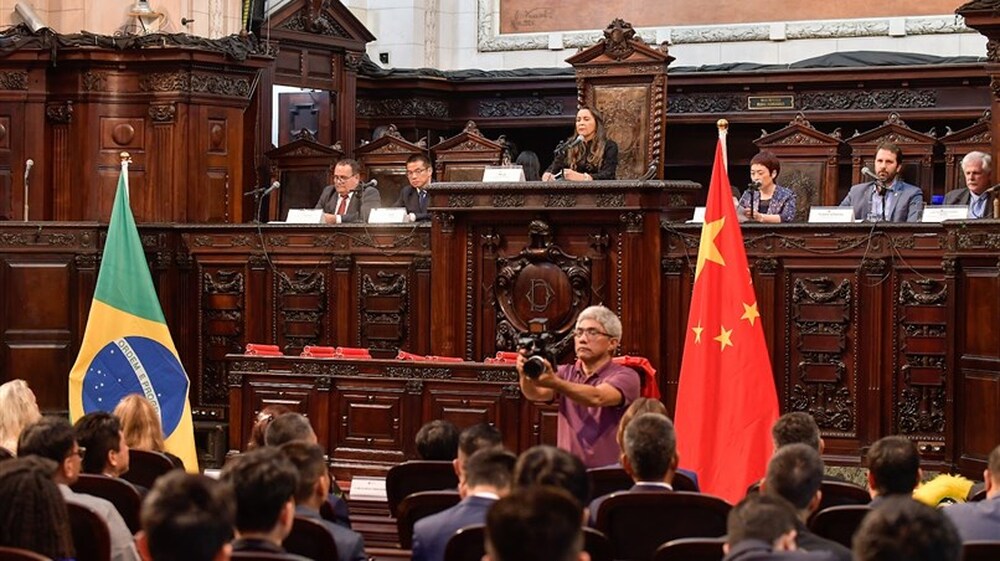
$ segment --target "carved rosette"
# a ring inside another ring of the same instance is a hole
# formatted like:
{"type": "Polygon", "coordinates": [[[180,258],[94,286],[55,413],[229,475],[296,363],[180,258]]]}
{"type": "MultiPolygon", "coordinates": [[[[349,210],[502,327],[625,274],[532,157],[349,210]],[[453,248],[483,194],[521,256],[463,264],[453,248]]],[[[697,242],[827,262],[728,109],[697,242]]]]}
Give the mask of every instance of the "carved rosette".
{"type": "Polygon", "coordinates": [[[68,100],[61,103],[51,103],[46,106],[46,115],[50,123],[55,124],[68,124],[71,122],[73,113],[73,102],[68,100]]]}
{"type": "Polygon", "coordinates": [[[515,193],[510,193],[506,194],[497,194],[493,196],[492,201],[493,207],[500,208],[506,208],[523,207],[525,203],[525,197],[523,194],[515,193]]]}
{"type": "Polygon", "coordinates": [[[676,275],[681,273],[684,268],[684,261],[678,258],[663,258],[661,261],[661,271],[666,274],[671,275],[676,275]]]}
{"type": "Polygon", "coordinates": [[[596,206],[605,208],[610,207],[625,207],[625,195],[621,193],[600,193],[595,198],[596,206]]]}
{"type": "Polygon", "coordinates": [[[155,104],[150,106],[148,110],[148,114],[151,120],[155,122],[171,122],[174,120],[176,113],[176,106],[173,102],[166,104],[155,104]]]}
{"type": "Polygon", "coordinates": [[[575,195],[567,194],[550,193],[545,196],[544,205],[545,207],[566,208],[575,207],[577,201],[575,195]]]}
{"type": "Polygon", "coordinates": [[[552,99],[545,99],[531,98],[525,99],[481,100],[477,110],[477,116],[487,118],[531,117],[550,116],[559,116],[563,114],[563,105],[560,100],[552,99]]]}
{"type": "Polygon", "coordinates": [[[453,194],[448,196],[447,206],[453,208],[466,208],[474,206],[474,198],[472,195],[462,194],[453,194]]]}
{"type": "Polygon", "coordinates": [[[362,53],[352,52],[347,52],[344,58],[344,67],[350,72],[356,73],[360,70],[364,60],[364,56],[362,53]]]}
{"type": "Polygon", "coordinates": [[[433,219],[438,221],[440,224],[442,233],[450,235],[454,233],[455,215],[450,213],[438,213],[433,215],[433,219]]]}
{"type": "Polygon", "coordinates": [[[754,268],[758,273],[768,275],[773,275],[776,273],[778,266],[778,262],[775,258],[763,257],[757,259],[754,263],[754,268]]]}
{"type": "Polygon", "coordinates": [[[625,212],[620,217],[620,221],[623,225],[627,233],[640,234],[643,232],[643,215],[639,212],[625,212]]]}
{"type": "Polygon", "coordinates": [[[28,73],[25,71],[5,71],[0,73],[0,90],[28,90],[28,73]]]}
{"type": "Polygon", "coordinates": [[[90,92],[103,92],[108,90],[108,73],[100,71],[87,71],[82,75],[81,82],[83,91],[90,92]]]}

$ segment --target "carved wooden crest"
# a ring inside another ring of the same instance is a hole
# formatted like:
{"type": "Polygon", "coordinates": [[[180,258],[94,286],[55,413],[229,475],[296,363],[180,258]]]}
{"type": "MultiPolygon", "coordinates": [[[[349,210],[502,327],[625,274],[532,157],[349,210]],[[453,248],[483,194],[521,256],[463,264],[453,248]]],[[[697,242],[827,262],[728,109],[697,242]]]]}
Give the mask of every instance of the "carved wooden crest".
{"type": "Polygon", "coordinates": [[[552,350],[558,356],[572,344],[572,332],[577,315],[591,303],[592,290],[591,286],[590,259],[567,254],[558,246],[552,243],[551,227],[542,220],[534,220],[529,226],[530,244],[513,257],[500,257],[497,261],[497,277],[495,283],[497,322],[497,349],[515,350],[517,335],[527,331],[532,322],[544,322],[546,332],[553,336],[552,350]]]}
{"type": "Polygon", "coordinates": [[[377,139],[360,147],[355,150],[356,158],[361,159],[364,155],[379,154],[406,154],[406,155],[425,152],[421,147],[414,143],[408,141],[402,137],[395,125],[390,124],[384,134],[377,139]]]}
{"type": "Polygon", "coordinates": [[[615,18],[604,31],[604,52],[611,58],[615,60],[622,60],[632,54],[635,50],[632,41],[635,37],[636,33],[632,25],[620,18],[615,18]]]}

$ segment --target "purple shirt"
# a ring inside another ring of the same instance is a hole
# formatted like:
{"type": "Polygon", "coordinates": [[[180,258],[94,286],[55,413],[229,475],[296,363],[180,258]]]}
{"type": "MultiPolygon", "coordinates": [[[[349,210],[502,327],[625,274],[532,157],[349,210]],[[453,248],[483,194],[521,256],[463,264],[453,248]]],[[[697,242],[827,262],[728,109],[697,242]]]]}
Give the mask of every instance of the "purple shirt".
{"type": "Polygon", "coordinates": [[[638,373],[631,368],[609,362],[587,379],[578,360],[575,364],[558,366],[557,376],[565,380],[594,387],[606,383],[617,389],[623,398],[619,405],[606,407],[589,407],[578,403],[563,394],[558,394],[559,409],[557,439],[557,446],[581,458],[586,467],[599,467],[617,463],[620,455],[620,448],[616,440],[617,427],[627,407],[640,395],[640,381],[638,373]]]}

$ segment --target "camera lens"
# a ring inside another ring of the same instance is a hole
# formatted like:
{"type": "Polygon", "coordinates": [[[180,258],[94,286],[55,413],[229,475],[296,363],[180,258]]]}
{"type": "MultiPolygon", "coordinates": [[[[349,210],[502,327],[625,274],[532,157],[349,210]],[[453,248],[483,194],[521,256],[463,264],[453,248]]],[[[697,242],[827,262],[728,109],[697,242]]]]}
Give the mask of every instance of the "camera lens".
{"type": "Polygon", "coordinates": [[[538,356],[534,356],[527,358],[523,365],[523,370],[526,376],[530,378],[538,378],[545,370],[544,360],[538,356]]]}

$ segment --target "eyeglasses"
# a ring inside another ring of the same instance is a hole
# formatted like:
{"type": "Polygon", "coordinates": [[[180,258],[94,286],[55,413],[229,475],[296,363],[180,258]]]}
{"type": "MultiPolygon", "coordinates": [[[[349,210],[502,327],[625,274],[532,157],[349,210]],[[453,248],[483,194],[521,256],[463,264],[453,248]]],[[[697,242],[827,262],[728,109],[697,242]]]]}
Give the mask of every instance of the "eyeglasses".
{"type": "Polygon", "coordinates": [[[71,451],[66,457],[70,457],[74,455],[79,456],[81,459],[85,457],[86,451],[86,447],[82,446],[79,446],[76,451],[71,451]]]}
{"type": "Polygon", "coordinates": [[[424,167],[422,168],[411,170],[406,170],[406,175],[409,176],[414,176],[422,174],[428,170],[430,168],[424,167]]]}
{"type": "Polygon", "coordinates": [[[348,176],[343,176],[335,175],[334,178],[334,182],[338,183],[342,183],[346,182],[352,178],[354,177],[354,175],[348,176]]]}
{"type": "Polygon", "coordinates": [[[602,336],[611,337],[610,334],[599,330],[595,328],[577,328],[572,332],[575,338],[579,338],[584,337],[589,339],[598,336],[602,336]]]}

